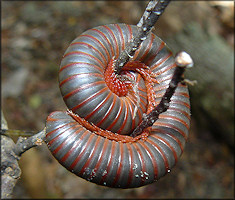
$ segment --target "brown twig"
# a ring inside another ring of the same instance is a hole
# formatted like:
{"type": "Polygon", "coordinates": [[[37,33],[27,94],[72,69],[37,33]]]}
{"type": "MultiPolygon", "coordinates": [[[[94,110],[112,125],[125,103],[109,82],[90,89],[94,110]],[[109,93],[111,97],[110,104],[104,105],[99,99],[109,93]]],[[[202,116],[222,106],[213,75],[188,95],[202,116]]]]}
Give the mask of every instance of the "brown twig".
{"type": "Polygon", "coordinates": [[[164,11],[168,4],[169,4],[170,0],[150,0],[150,1],[146,8],[144,13],[139,22],[137,25],[139,28],[136,35],[121,53],[116,62],[115,67],[115,73],[118,74],[120,73],[122,68],[129,60],[134,54],[144,40],[145,40],[152,29],[154,25],[157,21],[158,19],[164,11]]]}
{"type": "Polygon", "coordinates": [[[175,62],[177,66],[175,69],[175,71],[167,89],[160,102],[148,115],[146,115],[140,125],[136,127],[136,129],[132,132],[131,137],[135,137],[143,132],[144,129],[153,125],[155,121],[159,118],[159,115],[167,110],[169,106],[170,100],[174,93],[177,87],[178,83],[182,81],[183,80],[182,76],[185,70],[185,68],[191,67],[193,66],[193,62],[190,56],[185,52],[181,52],[177,54],[175,58],[175,62]]]}
{"type": "Polygon", "coordinates": [[[20,137],[19,138],[16,143],[15,148],[13,150],[16,155],[20,157],[23,153],[31,148],[36,146],[41,145],[45,137],[46,129],[45,127],[43,130],[32,136],[28,138],[20,137]]]}

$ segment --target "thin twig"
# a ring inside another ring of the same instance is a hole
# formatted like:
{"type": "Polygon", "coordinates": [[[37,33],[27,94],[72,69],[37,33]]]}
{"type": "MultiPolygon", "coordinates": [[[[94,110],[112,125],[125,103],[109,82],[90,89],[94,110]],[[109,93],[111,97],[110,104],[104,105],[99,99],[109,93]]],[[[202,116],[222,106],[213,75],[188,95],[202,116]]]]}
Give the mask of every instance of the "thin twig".
{"type": "Polygon", "coordinates": [[[168,4],[169,4],[170,0],[161,0],[157,1],[155,0],[151,0],[147,6],[144,13],[139,22],[137,25],[139,27],[136,35],[121,53],[116,62],[115,67],[115,73],[118,74],[120,73],[122,68],[129,60],[134,54],[144,40],[145,40],[152,29],[154,25],[157,21],[158,19],[164,11],[168,4]]]}
{"type": "Polygon", "coordinates": [[[152,126],[157,119],[158,119],[160,114],[168,110],[170,104],[170,100],[174,93],[177,87],[178,83],[182,81],[183,80],[182,76],[185,70],[185,68],[191,67],[193,66],[193,62],[190,56],[185,52],[181,52],[177,54],[175,58],[175,62],[177,66],[175,69],[175,71],[167,89],[160,102],[148,115],[146,115],[140,125],[136,127],[136,129],[132,132],[131,137],[135,137],[140,134],[148,127],[152,126]]]}
{"type": "Polygon", "coordinates": [[[22,154],[23,153],[31,148],[36,146],[41,145],[45,137],[46,129],[45,127],[43,130],[36,134],[28,138],[19,137],[18,141],[17,141],[14,150],[13,148],[14,153],[18,156],[21,156],[22,154]]]}
{"type": "Polygon", "coordinates": [[[35,135],[37,133],[34,131],[27,131],[23,130],[7,129],[1,129],[0,132],[1,135],[14,136],[23,136],[27,137],[35,135]]]}

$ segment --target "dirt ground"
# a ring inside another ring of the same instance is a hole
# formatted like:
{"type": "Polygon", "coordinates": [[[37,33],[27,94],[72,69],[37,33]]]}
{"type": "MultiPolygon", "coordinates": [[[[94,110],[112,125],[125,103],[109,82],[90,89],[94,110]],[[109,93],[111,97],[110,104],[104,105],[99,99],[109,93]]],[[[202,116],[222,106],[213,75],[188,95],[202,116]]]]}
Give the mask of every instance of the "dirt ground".
{"type": "MultiPolygon", "coordinates": [[[[148,2],[146,1],[49,1],[2,1],[2,68],[2,109],[10,129],[39,131],[44,128],[46,119],[49,113],[58,110],[67,110],[61,96],[58,84],[58,71],[62,55],[72,40],[86,30],[95,26],[113,23],[137,24],[148,2]]],[[[69,172],[54,159],[45,145],[27,151],[22,157],[20,164],[22,171],[22,175],[14,190],[14,198],[135,198],[153,199],[162,198],[170,199],[179,198],[212,198],[223,199],[234,198],[234,158],[233,149],[225,142],[215,137],[213,132],[203,127],[198,127],[197,122],[192,112],[192,118],[189,138],[183,154],[171,172],[153,184],[135,189],[116,189],[103,187],[86,181],[69,172]]],[[[154,32],[164,39],[181,30],[188,21],[197,21],[215,24],[211,30],[220,35],[229,46],[233,47],[234,39],[233,2],[220,4],[223,1],[173,1],[166,10],[157,23],[154,32]],[[192,11],[191,17],[185,17],[183,10],[202,7],[200,15],[192,11]]]]}

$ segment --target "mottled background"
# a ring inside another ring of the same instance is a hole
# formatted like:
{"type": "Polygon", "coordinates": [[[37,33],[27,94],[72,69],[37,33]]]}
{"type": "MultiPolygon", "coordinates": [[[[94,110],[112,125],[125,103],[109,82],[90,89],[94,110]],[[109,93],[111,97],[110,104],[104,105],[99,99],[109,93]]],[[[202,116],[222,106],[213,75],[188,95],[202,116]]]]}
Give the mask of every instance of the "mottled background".
{"type": "MultiPolygon", "coordinates": [[[[234,3],[222,1],[172,1],[155,26],[154,32],[169,44],[174,53],[180,50],[187,50],[193,58],[195,63],[195,68],[187,72],[187,78],[198,80],[198,84],[193,87],[189,85],[192,105],[192,120],[189,138],[182,156],[177,164],[170,173],[155,183],[136,189],[112,189],[90,183],[72,174],[62,167],[51,155],[45,144],[41,146],[30,150],[23,154],[20,164],[22,171],[22,175],[14,190],[14,198],[168,198],[234,198],[234,127],[233,123],[234,117],[233,55],[234,49],[234,3]]],[[[147,4],[147,1],[72,1],[66,2],[60,1],[1,1],[2,21],[2,77],[2,109],[10,129],[41,131],[45,125],[46,118],[50,112],[57,110],[65,110],[66,108],[60,94],[57,76],[61,57],[71,41],[77,36],[89,28],[110,23],[119,23],[136,24],[140,18],[147,4]]]]}

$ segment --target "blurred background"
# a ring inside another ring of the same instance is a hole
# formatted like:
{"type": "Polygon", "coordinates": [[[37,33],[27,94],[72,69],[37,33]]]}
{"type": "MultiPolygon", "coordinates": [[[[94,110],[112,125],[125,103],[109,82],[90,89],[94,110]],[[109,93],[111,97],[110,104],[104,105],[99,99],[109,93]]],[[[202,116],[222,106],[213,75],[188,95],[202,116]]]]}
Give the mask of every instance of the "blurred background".
{"type": "MultiPolygon", "coordinates": [[[[220,198],[234,198],[234,60],[234,1],[172,1],[156,24],[153,32],[165,41],[175,54],[178,50],[185,50],[192,56],[195,64],[194,68],[187,71],[186,78],[192,80],[197,80],[198,84],[194,86],[189,86],[192,108],[192,118],[189,138],[183,154],[171,172],[153,184],[135,189],[116,189],[103,187],[86,181],[74,175],[61,166],[51,155],[45,144],[24,153],[20,161],[22,174],[14,190],[14,198],[155,198],[220,198]]],[[[99,25],[118,23],[137,24],[147,5],[148,1],[47,1],[1,1],[2,17],[2,39],[1,75],[2,85],[2,107],[9,129],[25,130],[38,132],[44,128],[46,119],[49,113],[53,111],[66,109],[59,90],[57,75],[62,55],[72,40],[86,30],[99,25]]],[[[14,137],[15,142],[18,137],[14,137]]]]}

